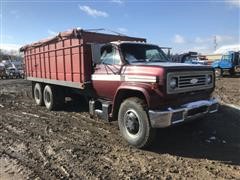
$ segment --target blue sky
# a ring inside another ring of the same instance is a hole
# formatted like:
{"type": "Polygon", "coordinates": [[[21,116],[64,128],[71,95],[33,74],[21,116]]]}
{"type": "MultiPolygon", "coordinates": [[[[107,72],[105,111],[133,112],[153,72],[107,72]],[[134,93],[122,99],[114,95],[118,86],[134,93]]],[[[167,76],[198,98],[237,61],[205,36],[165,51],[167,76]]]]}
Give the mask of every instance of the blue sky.
{"type": "Polygon", "coordinates": [[[159,45],[172,47],[174,52],[183,52],[191,50],[198,51],[204,53],[210,53],[214,51],[214,35],[217,39],[218,47],[225,45],[240,44],[240,0],[234,0],[210,1],[203,0],[189,1],[171,1],[151,0],[153,1],[130,0],[80,1],[74,1],[26,0],[0,0],[1,7],[0,16],[1,24],[0,43],[2,48],[14,48],[54,35],[60,31],[64,31],[71,28],[78,27],[85,29],[103,28],[108,29],[132,36],[144,37],[148,39],[148,42],[154,43],[159,45]]]}

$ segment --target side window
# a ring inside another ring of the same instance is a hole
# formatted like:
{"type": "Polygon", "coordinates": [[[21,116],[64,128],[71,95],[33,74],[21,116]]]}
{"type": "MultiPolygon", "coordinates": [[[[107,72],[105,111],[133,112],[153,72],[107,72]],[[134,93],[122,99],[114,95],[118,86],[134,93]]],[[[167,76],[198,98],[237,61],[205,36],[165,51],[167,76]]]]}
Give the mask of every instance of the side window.
{"type": "Polygon", "coordinates": [[[97,64],[101,63],[101,47],[105,45],[104,44],[96,43],[91,43],[91,47],[92,59],[93,64],[97,64]]]}
{"type": "Polygon", "coordinates": [[[101,62],[105,64],[113,64],[114,60],[114,50],[112,46],[107,46],[103,48],[101,52],[101,62]]]}
{"type": "Polygon", "coordinates": [[[114,64],[118,64],[117,65],[121,64],[121,60],[119,52],[115,50],[114,63],[114,64]]]}
{"type": "Polygon", "coordinates": [[[103,47],[103,49],[101,51],[101,62],[105,64],[120,64],[121,62],[120,56],[119,54],[114,47],[110,46],[105,46],[107,47],[103,47]]]}

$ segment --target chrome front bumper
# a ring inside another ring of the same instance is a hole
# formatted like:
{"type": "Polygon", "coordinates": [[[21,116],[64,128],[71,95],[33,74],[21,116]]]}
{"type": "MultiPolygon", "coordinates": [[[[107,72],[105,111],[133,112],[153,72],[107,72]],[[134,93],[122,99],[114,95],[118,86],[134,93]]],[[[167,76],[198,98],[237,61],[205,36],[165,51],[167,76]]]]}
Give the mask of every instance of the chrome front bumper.
{"type": "Polygon", "coordinates": [[[149,110],[149,117],[151,125],[154,128],[161,128],[170,126],[175,124],[184,122],[192,120],[203,116],[207,114],[217,112],[218,110],[219,105],[216,99],[212,99],[208,100],[205,100],[197,101],[189,103],[183,105],[179,108],[173,110],[170,106],[167,111],[161,111],[149,110]]]}

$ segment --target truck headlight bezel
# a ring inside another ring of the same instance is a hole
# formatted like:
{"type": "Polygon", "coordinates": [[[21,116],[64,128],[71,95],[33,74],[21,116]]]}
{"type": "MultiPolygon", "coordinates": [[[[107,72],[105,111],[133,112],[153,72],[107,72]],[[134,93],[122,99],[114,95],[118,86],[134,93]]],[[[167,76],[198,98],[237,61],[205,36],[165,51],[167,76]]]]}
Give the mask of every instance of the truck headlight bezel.
{"type": "Polygon", "coordinates": [[[208,74],[210,75],[207,75],[206,79],[206,83],[209,84],[211,84],[213,82],[213,78],[212,75],[208,74]]]}
{"type": "Polygon", "coordinates": [[[170,88],[175,89],[177,87],[177,83],[178,81],[176,77],[172,77],[169,82],[169,84],[170,88]]]}

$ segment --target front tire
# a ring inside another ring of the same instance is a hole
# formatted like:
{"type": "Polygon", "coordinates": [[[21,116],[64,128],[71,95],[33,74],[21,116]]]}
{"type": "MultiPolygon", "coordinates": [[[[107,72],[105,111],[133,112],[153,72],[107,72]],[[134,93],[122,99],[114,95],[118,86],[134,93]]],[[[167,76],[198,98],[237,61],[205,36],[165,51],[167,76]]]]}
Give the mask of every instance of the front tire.
{"type": "Polygon", "coordinates": [[[151,145],[154,139],[155,135],[155,129],[152,128],[149,121],[148,115],[146,111],[146,105],[145,101],[139,98],[133,97],[125,100],[121,105],[119,110],[118,119],[119,128],[121,133],[123,137],[129,144],[138,148],[145,148],[151,145]]]}

